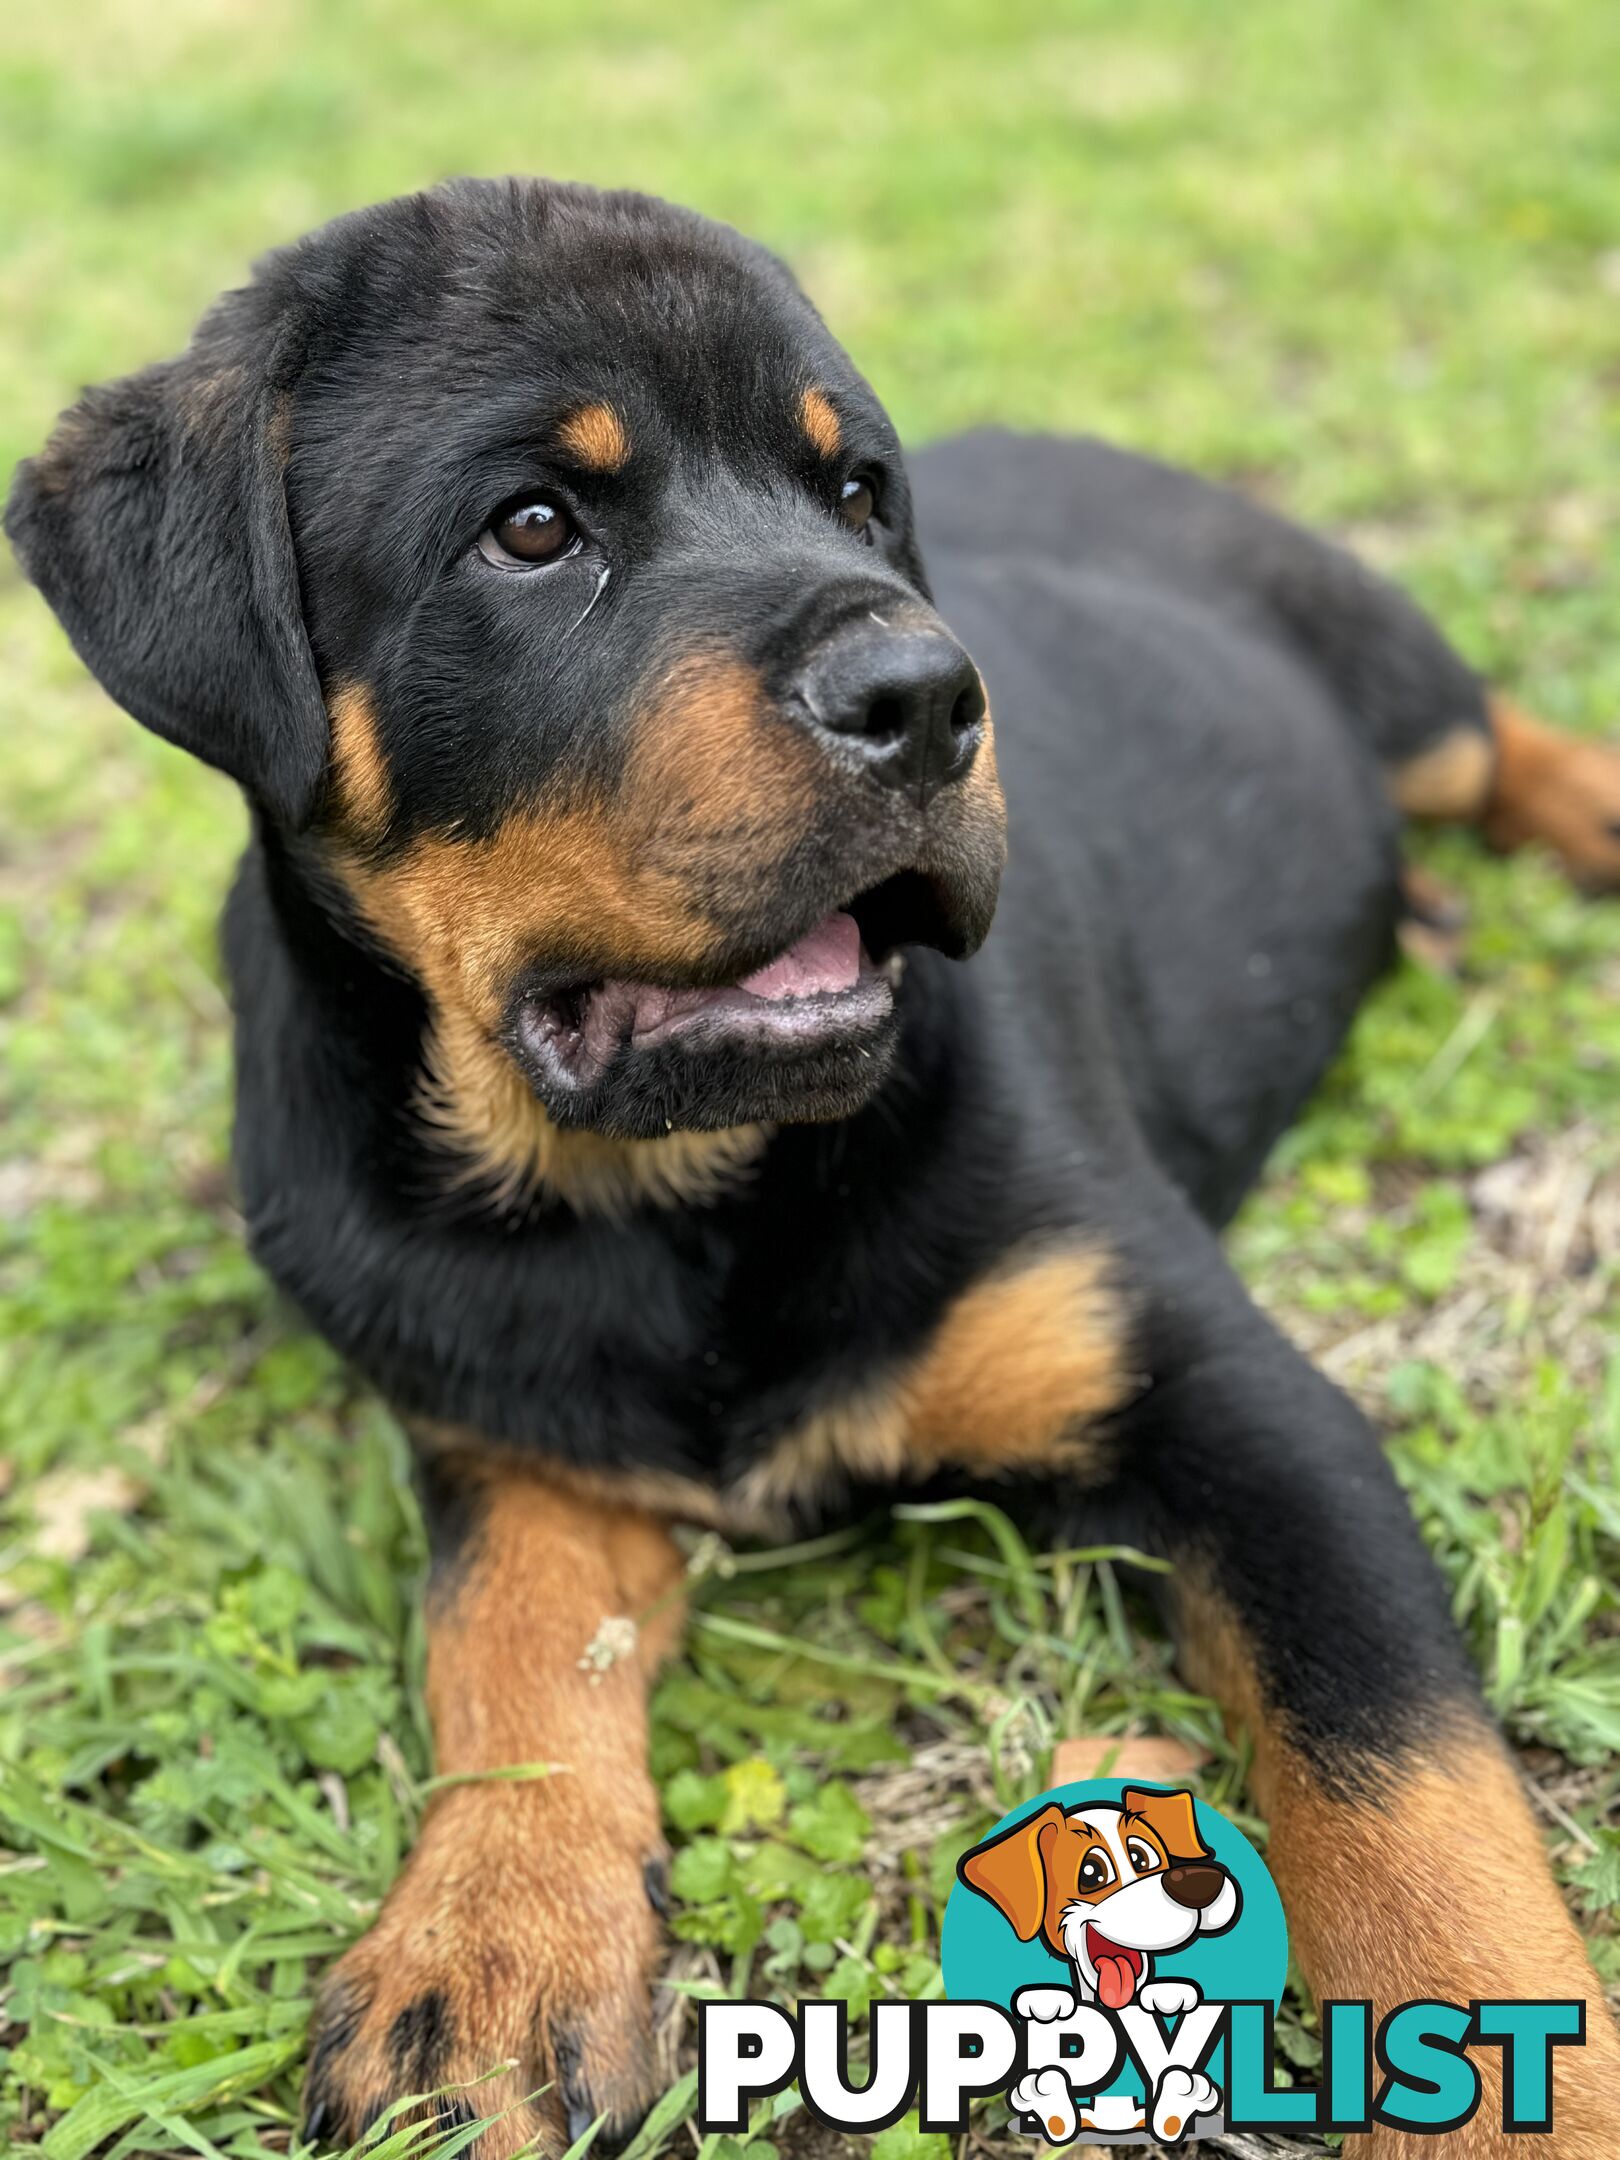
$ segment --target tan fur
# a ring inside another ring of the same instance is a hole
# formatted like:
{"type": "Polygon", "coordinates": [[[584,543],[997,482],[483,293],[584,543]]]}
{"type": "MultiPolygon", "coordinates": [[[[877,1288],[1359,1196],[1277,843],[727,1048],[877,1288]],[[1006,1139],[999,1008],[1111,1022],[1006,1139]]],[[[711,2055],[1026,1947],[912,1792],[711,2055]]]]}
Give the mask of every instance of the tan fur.
{"type": "Polygon", "coordinates": [[[290,459],[292,447],[294,410],[291,395],[279,390],[271,398],[266,424],[267,437],[275,461],[284,473],[290,459]]]}
{"type": "Polygon", "coordinates": [[[408,961],[441,1011],[454,1004],[489,1026],[499,1016],[511,975],[538,948],[599,972],[637,979],[700,967],[717,936],[715,925],[690,899],[694,872],[723,858],[725,896],[740,903],[801,826],[813,752],[798,731],[770,722],[754,671],[730,658],[699,655],[664,674],[637,720],[631,767],[611,800],[560,795],[514,812],[488,837],[428,833],[383,866],[347,865],[348,880],[373,928],[408,961]]]}
{"type": "Polygon", "coordinates": [[[788,1434],[742,1479],[737,1496],[745,1509],[775,1513],[853,1482],[901,1482],[952,1466],[983,1477],[1054,1467],[1082,1473],[1096,1460],[1091,1427],[1119,1407],[1132,1390],[1126,1314],[1103,1255],[1089,1247],[1028,1253],[964,1290],[951,1305],[921,1355],[858,1398],[822,1411],[788,1434]]]}
{"type": "Polygon", "coordinates": [[[569,1131],[552,1124],[511,1058],[470,1018],[452,1010],[436,1022],[429,1036],[417,1109],[423,1123],[459,1159],[462,1177],[488,1183],[498,1204],[517,1204],[539,1188],[577,1211],[619,1216],[639,1206],[702,1206],[735,1188],[768,1144],[770,1128],[753,1124],[711,1132],[680,1131],[647,1141],[615,1140],[587,1130],[569,1131]]]}
{"type": "MultiPolygon", "coordinates": [[[[961,847],[980,852],[986,861],[1003,867],[1006,859],[1006,807],[997,764],[993,716],[987,704],[982,727],[980,748],[970,771],[959,785],[955,830],[961,847]]],[[[931,867],[926,851],[918,867],[925,870],[931,867]]]]}
{"type": "Polygon", "coordinates": [[[1399,808],[1412,817],[1479,825],[1490,845],[1506,852],[1539,842],[1556,855],[1573,882],[1592,892],[1620,889],[1620,748],[1554,730],[1498,694],[1489,700],[1490,733],[1460,727],[1390,773],[1390,787],[1399,808]]]}
{"type": "Polygon", "coordinates": [[[841,425],[837,414],[826,394],[817,388],[807,388],[800,398],[799,421],[802,432],[822,458],[832,459],[838,453],[842,439],[841,425]]]}
{"type": "Polygon", "coordinates": [[[739,907],[802,829],[815,752],[800,732],[773,721],[754,672],[728,656],[696,655],[666,670],[643,703],[629,769],[613,799],[554,799],[515,812],[488,838],[429,833],[384,862],[368,853],[388,810],[388,778],[365,693],[346,689],[333,702],[338,797],[351,843],[337,865],[369,926],[422,983],[433,1012],[433,1040],[421,1104],[427,1124],[475,1173],[515,1196],[542,1182],[577,1209],[705,1201],[754,1160],[767,1137],[758,1127],[632,1143],[557,1132],[496,1038],[510,982],[530,954],[542,948],[589,973],[646,979],[700,969],[720,934],[690,896],[713,887],[716,865],[723,870],[722,898],[739,907]]]}
{"type": "Polygon", "coordinates": [[[1122,1795],[1122,1807],[1127,1813],[1140,1816],[1150,1838],[1166,1860],[1195,1861],[1212,1857],[1198,1829],[1192,1794],[1185,1789],[1164,1793],[1127,1788],[1122,1795]]]}
{"type": "Polygon", "coordinates": [[[1490,707],[1497,752],[1495,774],[1482,826],[1490,844],[1508,851],[1538,841],[1555,853],[1574,882],[1592,891],[1620,888],[1620,749],[1559,732],[1531,717],[1504,698],[1495,698],[1490,707]]]}
{"type": "Polygon", "coordinates": [[[436,835],[417,840],[401,856],[373,869],[357,868],[349,880],[368,919],[386,943],[406,959],[441,1013],[454,1006],[491,1028],[501,1015],[508,983],[532,950],[542,945],[610,972],[634,975],[698,965],[714,933],[711,925],[691,907],[680,878],[653,867],[616,829],[617,821],[601,806],[579,802],[514,813],[487,839],[436,835]]]}
{"type": "MultiPolygon", "coordinates": [[[[1252,1655],[1231,1609],[1205,1585],[1184,1573],[1176,1582],[1183,1661],[1190,1679],[1220,1700],[1230,1722],[1254,1739],[1253,1790],[1272,1832],[1267,1858],[1285,1902],[1293,1951],[1318,1999],[1365,1999],[1379,2016],[1398,2003],[1429,1997],[1466,2004],[1475,1997],[1585,1999],[1588,2041],[1554,2054],[1555,2133],[1535,2144],[1553,2160],[1613,2160],[1620,2109],[1620,2038],[1549,1870],[1544,1847],[1509,1758],[1493,1734],[1464,1710],[1432,1724],[1422,1752],[1393,1767],[1365,1765],[1378,1782],[1365,1798],[1332,1797],[1267,1702],[1252,1655]]],[[[1409,2137],[1382,2130],[1345,2148],[1375,2160],[1509,2160],[1527,2144],[1501,2131],[1500,2050],[1484,2047],[1471,2052],[1484,2083],[1484,2099],[1472,2125],[1448,2137],[1409,2137]]]]}
{"type": "MultiPolygon", "coordinates": [[[[1031,1941],[1042,1928],[1050,1904],[1045,1849],[1047,1839],[1073,1835],[1060,1806],[1051,1804],[966,1856],[961,1863],[962,1880],[997,1906],[1021,1941],[1031,1941]]],[[[1078,1841],[1082,1851],[1089,1848],[1083,1839],[1078,1841]]]]}
{"type": "Polygon", "coordinates": [[[1416,818],[1467,823],[1475,822],[1482,813],[1489,794],[1495,759],[1491,739],[1478,729],[1458,727],[1423,752],[1393,769],[1389,779],[1396,803],[1403,813],[1416,818]]]}
{"type": "Polygon", "coordinates": [[[346,684],[335,691],[330,700],[332,791],[337,818],[345,830],[364,845],[372,845],[384,834],[393,809],[392,780],[378,737],[374,702],[368,690],[360,684],[346,684]]]}
{"type": "Polygon", "coordinates": [[[1084,1468],[1095,1456],[1086,1429],[1119,1407],[1131,1390],[1126,1317],[1106,1254],[1090,1248],[1048,1250],[1012,1263],[964,1291],[949,1309],[927,1352],[905,1382],[909,1459],[927,1470],[953,1465],[988,1473],[1043,1467],[1084,1468]]]}
{"type": "MultiPolygon", "coordinates": [[[[723,1489],[662,1471],[604,1472],[558,1464],[546,1470],[554,1486],[590,1505],[639,1509],[739,1536],[778,1537],[791,1532],[794,1509],[854,1482],[903,1483],[952,1466],[983,1478],[1048,1466],[1083,1475],[1097,1463],[1096,1424],[1125,1401],[1137,1383],[1128,1360],[1129,1316],[1102,1254],[1088,1248],[1028,1253],[969,1287],[952,1303],[923,1353],[880,1384],[791,1428],[736,1485],[723,1489]]],[[[412,1427],[425,1447],[490,1453],[490,1444],[454,1428],[422,1422],[412,1427]]]]}
{"type": "Polygon", "coordinates": [[[610,405],[598,402],[584,406],[567,418],[557,432],[558,445],[586,469],[601,472],[618,472],[628,461],[632,450],[626,425],[610,405]]]}
{"type": "MultiPolygon", "coordinates": [[[[508,2060],[517,2067],[479,2087],[472,2102],[483,2115],[505,2108],[557,2075],[550,2020],[561,2019],[587,2047],[596,2105],[630,2113],[652,2097],[647,1995],[661,1945],[642,1870],[663,1853],[658,1799],[647,1770],[647,1693],[652,1673],[679,1636],[682,1556],[650,1517],[564,1495],[535,1476],[485,1466],[480,1521],[429,1600],[427,1689],[440,1777],[471,1778],[519,1765],[557,1765],[546,1778],[452,1784],[433,1798],[417,1847],[372,1930],[332,1971],[323,1997],[322,2018],[357,2017],[355,2035],[322,2070],[340,2104],[357,2108],[404,2093],[390,2038],[400,2017],[436,1995],[449,2025],[449,2047],[432,2083],[467,2081],[508,2060]],[[602,1666],[599,1633],[606,1620],[643,1621],[630,1653],[602,1666]]],[[[522,2107],[480,2142],[485,2160],[507,2160],[536,2126],[522,2107]]],[[[555,2133],[561,2121],[556,2094],[541,2109],[555,2133]]]]}

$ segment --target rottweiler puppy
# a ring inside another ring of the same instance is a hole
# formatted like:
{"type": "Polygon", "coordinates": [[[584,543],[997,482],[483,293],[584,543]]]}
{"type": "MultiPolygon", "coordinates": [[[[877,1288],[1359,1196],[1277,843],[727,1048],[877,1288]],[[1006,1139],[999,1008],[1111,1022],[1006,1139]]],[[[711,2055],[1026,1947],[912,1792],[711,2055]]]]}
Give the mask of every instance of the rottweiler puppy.
{"type": "MultiPolygon", "coordinates": [[[[556,1763],[551,1777],[448,1785],[375,1926],[328,1977],[312,2041],[308,2129],[349,2140],[396,2097],[512,2065],[477,2093],[486,2159],[645,2109],[665,1851],[645,1754],[648,1678],[679,1635],[677,1520],[767,1536],[822,1524],[901,1492],[982,1490],[1047,1538],[1126,1537],[1174,1560],[1169,1612],[1187,1675],[1253,1736],[1255,1787],[1305,1975],[1329,1998],[1585,1997],[1587,2040],[1558,2060],[1558,2156],[1609,2154],[1620,2104],[1620,2047],[1420,1538],[1368,1424],[1251,1303],[1217,1236],[1389,959],[1400,906],[1400,816],[1463,820],[1500,844],[1545,841],[1592,887],[1620,882],[1620,756],[1552,733],[1488,690],[1409,601],[1336,548],[1229,493],[1103,444],[980,433],[905,458],[884,410],[781,263],[734,232],[642,196],[521,180],[455,184],[348,216],[272,257],[205,317],[187,353],[86,395],[14,481],[6,527],[87,664],[131,714],[241,782],[253,829],[225,917],[239,1072],[235,1167],[261,1262],[409,1425],[434,1533],[427,1684],[441,1773],[556,1763]]],[[[1452,2151],[1498,2152],[1501,2109],[1491,2094],[1452,2151]]]]}

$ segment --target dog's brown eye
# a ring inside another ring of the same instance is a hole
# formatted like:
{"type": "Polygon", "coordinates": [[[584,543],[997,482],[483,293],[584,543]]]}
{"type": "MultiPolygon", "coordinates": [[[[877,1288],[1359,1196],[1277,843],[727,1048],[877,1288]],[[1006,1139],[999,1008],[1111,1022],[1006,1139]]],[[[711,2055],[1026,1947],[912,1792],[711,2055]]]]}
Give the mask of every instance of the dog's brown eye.
{"type": "Polygon", "coordinates": [[[1095,1891],[1107,1886],[1114,1878],[1114,1870],[1106,1855],[1095,1847],[1085,1855],[1078,1871],[1078,1887],[1083,1892],[1095,1891]]]}
{"type": "Polygon", "coordinates": [[[1127,1856],[1133,1868],[1139,1875],[1155,1871],[1161,1866],[1160,1854],[1139,1841],[1131,1840],[1126,1845],[1127,1856]]]}
{"type": "Polygon", "coordinates": [[[868,477],[858,475],[844,482],[839,500],[839,517],[853,530],[870,539],[869,525],[875,510],[876,499],[874,485],[868,477]]]}
{"type": "Polygon", "coordinates": [[[567,511],[558,504],[539,497],[512,505],[499,512],[479,539],[479,547],[486,559],[503,567],[542,565],[559,559],[578,543],[579,533],[567,511]]]}

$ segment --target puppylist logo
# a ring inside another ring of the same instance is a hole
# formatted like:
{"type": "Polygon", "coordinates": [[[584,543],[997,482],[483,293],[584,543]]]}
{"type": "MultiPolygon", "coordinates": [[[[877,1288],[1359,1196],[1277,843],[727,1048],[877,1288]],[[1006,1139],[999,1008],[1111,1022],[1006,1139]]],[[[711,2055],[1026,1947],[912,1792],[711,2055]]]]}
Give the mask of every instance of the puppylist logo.
{"type": "Polygon", "coordinates": [[[1013,1811],[961,1859],[941,1931],[945,2002],[877,2002],[870,2013],[868,2074],[852,2082],[847,2005],[802,2000],[795,2014],[763,2001],[700,2004],[698,2126],[704,2133],[746,2131],[750,2107],[797,2081],[808,2113],[847,2133],[882,2131],[916,2105],[924,2131],[965,2132],[971,2100],[1003,2094],[1017,2126],[1044,2145],[1149,2140],[1169,2149],[1226,2130],[1366,2132],[1378,2123],[1421,2135],[1458,2130],[1478,2112],[1483,2088],[1470,2048],[1502,2050],[1502,2126],[1511,2135],[1552,2130],[1554,2049],[1584,2042],[1582,2002],[1418,2001],[1394,2007],[1376,2026],[1368,2002],[1323,2004],[1321,2090],[1277,2087],[1272,2029],[1287,1970],[1287,1933],[1281,1900],[1261,1858],[1238,1829],[1186,1790],[1100,1780],[1054,1789],[1013,1811]]]}
{"type": "Polygon", "coordinates": [[[947,1988],[955,1973],[992,1969],[1012,1983],[1008,2007],[1028,2027],[1023,2070],[1008,2096],[1022,2127],[1058,2145],[1079,2132],[1143,2136],[1171,2146],[1218,2122],[1223,2094],[1209,2071],[1220,2041],[1220,2005],[1205,2001],[1205,1988],[1276,2002],[1287,1965],[1281,1905],[1252,1847],[1242,1862],[1231,1844],[1222,1858],[1205,1836],[1190,1792],[1130,1786],[1077,1788],[1009,1818],[962,1858],[947,1923],[947,1988]],[[1229,1938],[1224,1964],[1212,1972],[1185,1954],[1218,1938],[1229,1938]],[[1004,1924],[998,1931],[971,1905],[958,1910],[962,1888],[980,1898],[1004,1924]],[[1050,1969],[1054,1960],[1068,1969],[1061,1983],[1050,1969]]]}

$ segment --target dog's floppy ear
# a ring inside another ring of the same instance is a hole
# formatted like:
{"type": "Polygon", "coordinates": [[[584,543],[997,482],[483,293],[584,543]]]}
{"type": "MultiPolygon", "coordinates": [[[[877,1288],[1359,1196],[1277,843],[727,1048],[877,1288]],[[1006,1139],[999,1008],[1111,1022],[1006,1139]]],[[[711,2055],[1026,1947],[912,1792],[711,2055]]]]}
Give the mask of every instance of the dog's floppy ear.
{"type": "Polygon", "coordinates": [[[17,469],[4,522],[22,565],[58,615],[81,657],[119,704],[155,731],[231,775],[274,817],[295,827],[308,821],[324,778],[329,732],[313,658],[304,632],[285,494],[277,364],[284,342],[236,321],[244,296],[233,296],[212,311],[188,354],[88,392],[61,420],[46,449],[17,469]]]}
{"type": "Polygon", "coordinates": [[[1213,1857],[1211,1849],[1204,1843],[1197,1826],[1193,1796],[1188,1790],[1158,1791],[1127,1788],[1122,1795],[1121,1806],[1126,1813],[1141,1816],[1158,1836],[1173,1861],[1193,1861],[1213,1857]]]}
{"type": "Polygon", "coordinates": [[[1066,1819],[1061,1808],[1051,1803],[1035,1815],[1007,1829],[964,1854],[958,1864],[959,1880],[997,1906],[1022,1942],[1032,1940],[1040,1929],[1046,1906],[1046,1873],[1042,1837],[1053,1827],[1061,1829],[1066,1819]]]}

